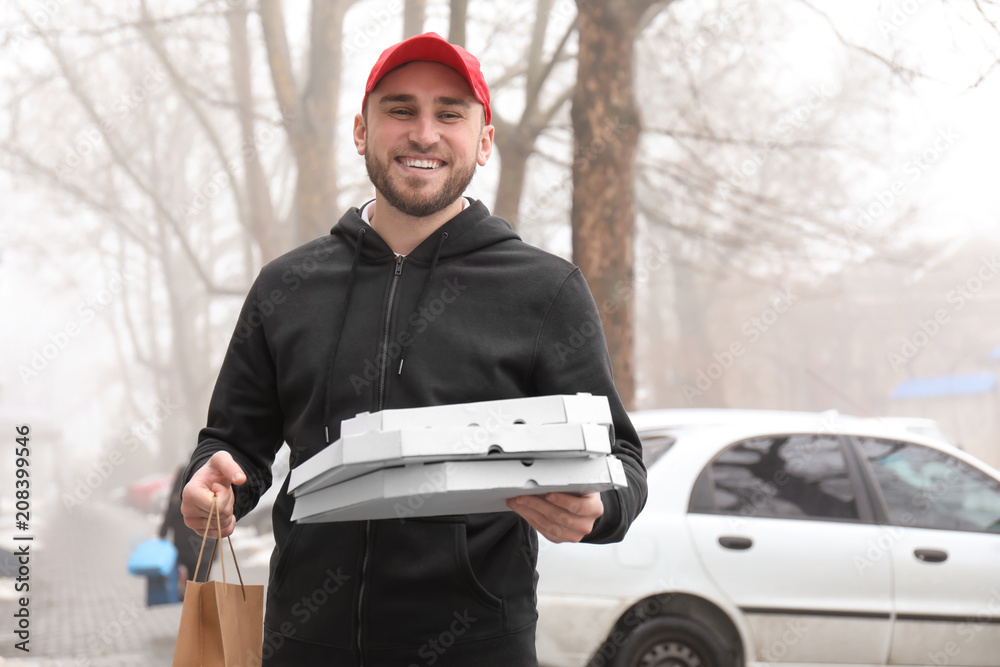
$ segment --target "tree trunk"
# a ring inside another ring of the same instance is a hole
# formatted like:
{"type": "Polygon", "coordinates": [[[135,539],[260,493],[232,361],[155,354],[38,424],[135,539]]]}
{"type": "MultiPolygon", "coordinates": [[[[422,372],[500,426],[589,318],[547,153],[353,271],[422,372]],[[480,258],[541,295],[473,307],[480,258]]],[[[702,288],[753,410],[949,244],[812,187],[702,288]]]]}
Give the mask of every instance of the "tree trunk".
{"type": "Polygon", "coordinates": [[[297,172],[294,244],[300,244],[326,234],[338,218],[338,189],[335,157],[336,151],[334,126],[339,103],[342,57],[342,37],[344,17],[348,9],[357,0],[314,0],[312,6],[308,80],[299,99],[283,16],[279,0],[261,0],[259,8],[272,79],[279,105],[286,120],[286,127],[296,160],[297,172]]]}
{"type": "Polygon", "coordinates": [[[496,214],[507,219],[517,229],[527,161],[533,152],[538,137],[550,123],[554,116],[570,98],[573,89],[569,85],[560,93],[553,96],[546,96],[547,108],[541,105],[541,89],[548,80],[553,68],[563,54],[566,44],[574,30],[572,25],[566,30],[550,60],[544,58],[545,46],[551,12],[555,0],[538,0],[532,37],[525,55],[526,73],[525,106],[519,120],[508,122],[495,113],[492,119],[496,129],[495,144],[501,159],[501,168],[495,210],[496,214]]]}
{"type": "Polygon", "coordinates": [[[427,0],[405,0],[403,20],[403,40],[422,33],[426,17],[426,12],[427,0]]]}
{"type": "Polygon", "coordinates": [[[253,94],[251,71],[251,55],[247,33],[247,20],[248,10],[244,7],[229,9],[227,15],[230,31],[230,52],[232,72],[238,107],[238,113],[242,138],[241,150],[245,172],[247,198],[249,206],[250,226],[261,255],[260,264],[265,264],[285,249],[285,244],[278,239],[274,213],[267,177],[259,160],[257,139],[255,135],[253,94]]]}
{"type": "Polygon", "coordinates": [[[450,0],[449,42],[465,47],[466,39],[466,28],[468,0],[450,0]]]}
{"type": "Polygon", "coordinates": [[[518,225],[518,214],[524,183],[527,161],[532,153],[535,137],[525,137],[523,132],[497,132],[495,140],[497,149],[501,158],[501,165],[494,214],[508,220],[516,231],[518,225]]]}
{"type": "Polygon", "coordinates": [[[642,13],[651,3],[605,0],[577,0],[579,43],[578,72],[571,112],[574,134],[572,221],[573,258],[587,279],[600,311],[618,390],[627,408],[635,405],[633,308],[634,214],[634,163],[639,134],[639,121],[634,94],[633,73],[634,43],[642,13]]]}

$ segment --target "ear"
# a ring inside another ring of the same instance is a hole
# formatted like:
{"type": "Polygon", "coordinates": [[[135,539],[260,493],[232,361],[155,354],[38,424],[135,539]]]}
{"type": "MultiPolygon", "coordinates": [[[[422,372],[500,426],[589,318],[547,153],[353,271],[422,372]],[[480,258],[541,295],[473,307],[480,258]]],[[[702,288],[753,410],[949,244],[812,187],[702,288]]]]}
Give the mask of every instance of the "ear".
{"type": "Polygon", "coordinates": [[[361,113],[355,115],[353,131],[353,137],[356,148],[359,155],[364,155],[365,153],[366,134],[367,132],[364,119],[361,113]]]}
{"type": "Polygon", "coordinates": [[[479,148],[477,158],[477,163],[481,166],[485,166],[492,152],[494,133],[494,125],[487,125],[482,129],[479,144],[479,148]]]}

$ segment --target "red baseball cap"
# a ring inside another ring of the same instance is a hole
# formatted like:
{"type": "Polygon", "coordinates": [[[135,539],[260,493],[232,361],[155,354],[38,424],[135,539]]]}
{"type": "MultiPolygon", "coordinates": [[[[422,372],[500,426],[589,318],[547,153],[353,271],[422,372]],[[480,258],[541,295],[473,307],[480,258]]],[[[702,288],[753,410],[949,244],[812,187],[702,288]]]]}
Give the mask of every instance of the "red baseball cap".
{"type": "Polygon", "coordinates": [[[469,84],[476,98],[484,107],[486,125],[491,124],[490,95],[486,82],[481,71],[479,61],[462,47],[451,44],[435,32],[431,32],[415,36],[391,46],[384,50],[369,74],[362,105],[363,108],[368,96],[384,76],[397,67],[415,61],[427,61],[440,63],[455,70],[464,77],[469,84]]]}

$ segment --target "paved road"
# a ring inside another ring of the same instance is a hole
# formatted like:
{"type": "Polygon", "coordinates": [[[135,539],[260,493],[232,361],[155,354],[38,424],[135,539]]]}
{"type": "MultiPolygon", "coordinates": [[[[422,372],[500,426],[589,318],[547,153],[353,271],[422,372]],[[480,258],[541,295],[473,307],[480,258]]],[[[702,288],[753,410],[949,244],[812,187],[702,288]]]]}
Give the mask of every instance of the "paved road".
{"type": "MultiPolygon", "coordinates": [[[[31,635],[28,655],[14,648],[13,615],[17,608],[13,593],[13,579],[0,579],[0,663],[5,666],[44,667],[170,667],[181,608],[179,604],[146,608],[145,603],[145,579],[127,575],[126,564],[133,545],[141,540],[155,536],[158,518],[144,516],[129,508],[94,500],[70,511],[58,506],[51,507],[51,513],[32,550],[30,592],[31,635]]],[[[243,567],[246,583],[264,583],[266,571],[259,563],[243,567]]]]}

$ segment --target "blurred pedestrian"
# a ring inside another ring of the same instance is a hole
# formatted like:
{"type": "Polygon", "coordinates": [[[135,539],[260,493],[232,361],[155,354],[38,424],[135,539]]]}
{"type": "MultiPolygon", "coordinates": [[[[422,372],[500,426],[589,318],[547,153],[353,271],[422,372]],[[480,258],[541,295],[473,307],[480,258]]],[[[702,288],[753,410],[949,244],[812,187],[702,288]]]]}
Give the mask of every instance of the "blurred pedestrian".
{"type": "MultiPolygon", "coordinates": [[[[181,465],[177,471],[164,513],[159,532],[160,539],[167,539],[169,535],[177,550],[177,555],[179,584],[178,595],[183,600],[185,582],[194,578],[198,555],[202,540],[201,536],[185,524],[184,517],[181,511],[182,493],[185,482],[185,465],[181,465]]],[[[203,572],[199,573],[198,581],[204,582],[208,567],[208,558],[215,540],[210,540],[206,542],[206,554],[202,566],[203,572]]]]}

